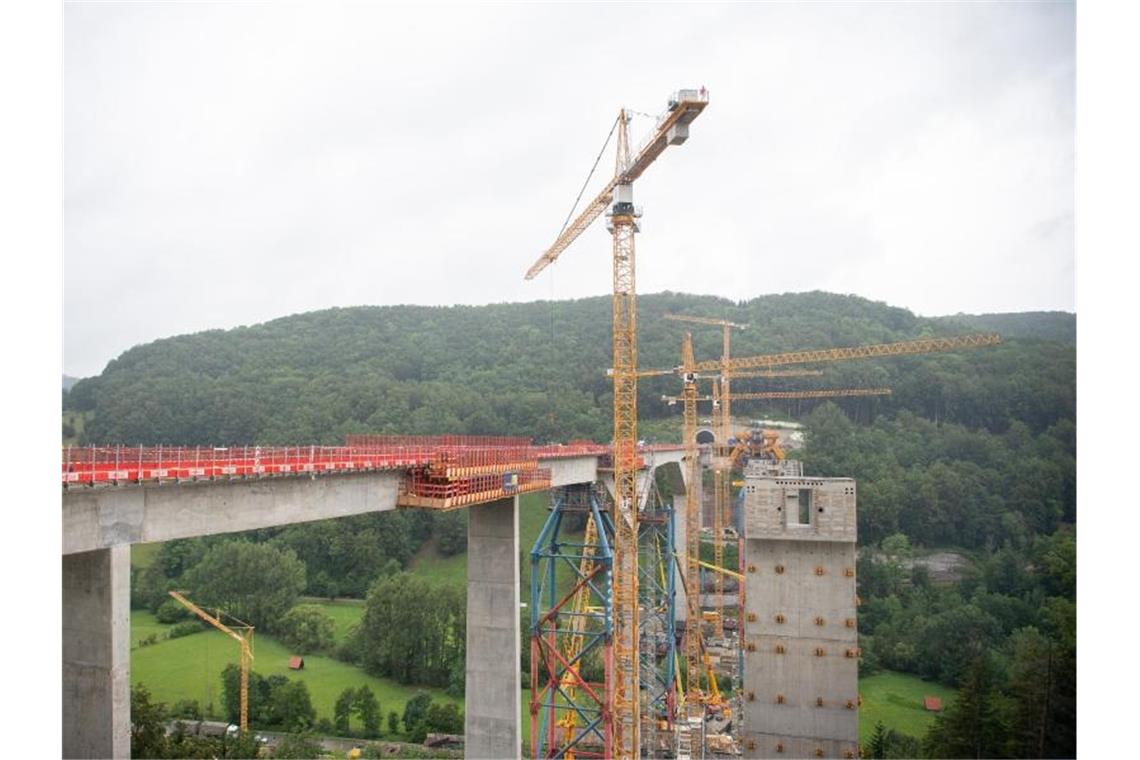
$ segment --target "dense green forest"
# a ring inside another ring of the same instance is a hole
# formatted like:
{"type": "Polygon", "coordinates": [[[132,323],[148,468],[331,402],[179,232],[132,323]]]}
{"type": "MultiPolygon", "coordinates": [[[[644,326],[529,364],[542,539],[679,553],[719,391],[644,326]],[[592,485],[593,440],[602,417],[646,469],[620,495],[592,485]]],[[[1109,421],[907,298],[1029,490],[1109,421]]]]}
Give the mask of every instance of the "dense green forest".
{"type": "Polygon", "coordinates": [[[1001,435],[949,423],[936,424],[905,411],[858,426],[833,405],[820,406],[805,419],[809,438],[804,457],[805,472],[857,478],[860,556],[857,571],[862,676],[885,667],[960,688],[959,698],[924,738],[888,732],[882,738],[882,757],[1039,757],[1076,756],[1076,431],[1074,421],[1066,417],[1036,435],[1023,423],[1015,420],[1001,435]],[[934,549],[950,549],[970,559],[970,569],[959,582],[935,583],[915,555],[934,549]]]}
{"type": "MultiPolygon", "coordinates": [[[[174,337],[130,349],[109,364],[101,375],[80,381],[63,397],[66,410],[91,413],[81,437],[90,443],[265,444],[339,443],[349,432],[520,434],[543,440],[610,437],[610,299],[601,298],[470,307],[355,307],[296,315],[253,326],[174,337]]],[[[774,389],[889,385],[892,398],[844,403],[846,408],[887,415],[905,409],[923,417],[1003,433],[1015,419],[1036,433],[1075,414],[1075,352],[1063,327],[1038,330],[1007,319],[1013,329],[1002,346],[973,352],[826,365],[824,377],[753,381],[747,387],[774,389]]],[[[681,324],[661,318],[671,312],[726,318],[750,326],[732,336],[735,356],[881,342],[977,331],[967,319],[923,319],[901,309],[855,297],[816,293],[765,296],[739,303],[712,297],[665,293],[639,297],[639,356],[642,367],[672,367],[678,363],[682,329],[692,328],[698,358],[714,358],[720,351],[720,328],[681,324]]],[[[677,391],[675,378],[661,376],[640,383],[639,412],[644,421],[677,416],[659,397],[677,391]]]]}
{"type": "MultiPolygon", "coordinates": [[[[855,477],[858,487],[861,674],[901,670],[960,689],[958,697],[926,737],[881,731],[867,754],[885,757],[1062,757],[1075,755],[1076,569],[1076,317],[1067,313],[1038,313],[927,318],[865,299],[816,292],[761,297],[745,302],[664,292],[639,298],[640,362],[644,368],[676,365],[683,329],[693,329],[699,360],[718,355],[720,330],[664,320],[666,312],[725,318],[750,325],[732,336],[735,356],[997,330],[1004,338],[999,347],[955,353],[824,365],[824,377],[737,382],[736,390],[889,385],[891,398],[733,408],[738,415],[795,417],[806,426],[805,471],[811,475],[855,477]],[[937,550],[963,557],[968,569],[954,580],[933,579],[919,559],[937,550]]],[[[358,307],[296,315],[255,326],[176,337],[133,348],[64,394],[65,411],[84,420],[79,437],[89,443],[338,443],[349,432],[519,434],[545,440],[610,438],[610,300],[594,299],[469,307],[358,307]]],[[[403,511],[254,532],[238,539],[222,536],[167,543],[153,566],[132,580],[132,604],[160,613],[168,587],[187,587],[205,600],[239,609],[278,635],[316,636],[323,624],[310,614],[286,614],[299,595],[367,597],[371,618],[335,655],[376,674],[461,691],[463,652],[456,649],[464,599],[411,585],[401,572],[429,537],[444,554],[465,551],[464,516],[403,511]],[[387,603],[401,588],[411,597],[437,595],[433,613],[417,623],[418,642],[385,625],[387,603]],[[226,587],[229,565],[262,569],[247,589],[226,587]],[[258,593],[269,586],[284,589],[279,598],[258,593]]],[[[644,380],[638,405],[645,432],[676,439],[677,413],[658,399],[677,390],[674,377],[644,380]]]]}

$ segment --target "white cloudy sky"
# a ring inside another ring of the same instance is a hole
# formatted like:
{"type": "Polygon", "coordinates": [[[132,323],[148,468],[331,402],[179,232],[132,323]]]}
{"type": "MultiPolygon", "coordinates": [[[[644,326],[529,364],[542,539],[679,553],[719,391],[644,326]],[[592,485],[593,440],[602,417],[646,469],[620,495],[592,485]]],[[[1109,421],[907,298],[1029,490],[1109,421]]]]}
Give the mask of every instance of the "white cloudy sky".
{"type": "MultiPolygon", "coordinates": [[[[96,3],[65,5],[64,368],[69,375],[89,376],[132,345],[175,334],[252,323],[311,309],[362,304],[467,304],[605,295],[610,286],[608,234],[599,222],[535,282],[521,275],[557,233],[621,105],[655,114],[677,87],[707,86],[711,102],[684,146],[668,149],[635,188],[646,215],[638,242],[638,291],[680,290],[743,299],[766,293],[823,289],[881,300],[925,314],[1074,308],[1074,9],[1069,3],[570,5],[450,6],[96,3]]],[[[649,119],[636,120],[635,141],[650,127],[649,119]]]]}

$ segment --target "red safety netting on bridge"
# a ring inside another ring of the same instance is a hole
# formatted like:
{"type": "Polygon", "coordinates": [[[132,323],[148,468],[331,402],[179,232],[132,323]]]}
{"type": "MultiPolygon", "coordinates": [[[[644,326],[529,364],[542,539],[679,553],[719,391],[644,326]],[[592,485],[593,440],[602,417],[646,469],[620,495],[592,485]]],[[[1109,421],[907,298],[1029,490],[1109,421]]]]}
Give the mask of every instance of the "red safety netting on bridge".
{"type": "Polygon", "coordinates": [[[344,446],[268,447],[264,446],[198,447],[167,446],[137,447],[118,446],[64,447],[62,480],[65,485],[115,485],[150,482],[158,483],[229,478],[342,473],[363,470],[393,470],[429,464],[435,453],[434,448],[408,445],[384,450],[357,450],[344,446]]]}
{"type": "MultiPolygon", "coordinates": [[[[398,505],[447,509],[488,501],[520,493],[550,488],[550,470],[539,466],[540,461],[585,456],[607,458],[611,447],[586,441],[558,444],[535,445],[527,438],[494,436],[400,436],[350,435],[343,446],[310,446],[288,447],[252,446],[209,447],[161,446],[139,447],[115,446],[67,447],[63,448],[62,481],[65,486],[155,484],[268,477],[329,475],[373,471],[404,471],[398,505]]],[[[641,452],[679,448],[678,446],[641,446],[641,452]]]]}

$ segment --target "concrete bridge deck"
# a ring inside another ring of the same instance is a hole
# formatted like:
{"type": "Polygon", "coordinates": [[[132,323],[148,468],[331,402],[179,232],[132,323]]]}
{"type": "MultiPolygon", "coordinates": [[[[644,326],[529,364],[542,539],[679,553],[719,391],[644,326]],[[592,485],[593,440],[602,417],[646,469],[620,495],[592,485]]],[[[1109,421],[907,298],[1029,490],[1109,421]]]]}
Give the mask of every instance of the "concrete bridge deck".
{"type": "MultiPolygon", "coordinates": [[[[399,470],[309,472],[290,477],[214,479],[195,482],[155,482],[65,489],[63,496],[63,757],[129,758],[130,545],[293,524],[395,509],[404,473],[399,470]]],[[[518,498],[512,496],[469,507],[468,540],[466,754],[474,758],[518,757],[521,751],[518,668],[520,645],[518,626],[519,570],[518,498]]],[[[550,470],[550,487],[608,480],[597,455],[559,455],[539,460],[539,466],[550,470]]],[[[681,447],[647,453],[646,480],[659,466],[682,462],[681,447]]]]}

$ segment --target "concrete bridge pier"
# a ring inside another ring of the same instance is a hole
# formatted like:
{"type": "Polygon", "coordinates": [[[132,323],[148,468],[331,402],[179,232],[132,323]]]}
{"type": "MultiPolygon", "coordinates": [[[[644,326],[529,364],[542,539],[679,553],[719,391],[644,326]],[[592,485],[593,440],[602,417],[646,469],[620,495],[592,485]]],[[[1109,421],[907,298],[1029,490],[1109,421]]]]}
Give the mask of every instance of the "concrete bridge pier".
{"type": "Polygon", "coordinates": [[[677,557],[674,565],[675,587],[675,620],[683,622],[687,619],[687,596],[684,584],[684,578],[686,570],[687,535],[686,506],[686,495],[682,493],[673,496],[675,550],[677,557]]]}
{"type": "Polygon", "coordinates": [[[520,706],[519,551],[518,498],[513,497],[469,507],[466,652],[465,756],[476,760],[487,759],[519,758],[521,754],[520,706]]]}
{"type": "Polygon", "coordinates": [[[97,550],[62,555],[62,681],[62,749],[64,758],[130,758],[130,694],[129,671],[130,645],[130,544],[120,544],[97,550]]]}

